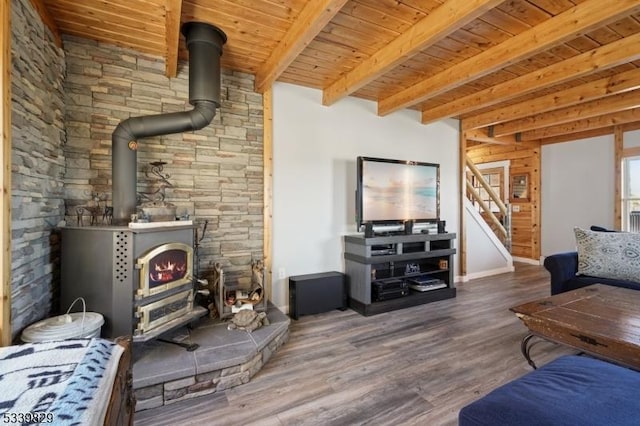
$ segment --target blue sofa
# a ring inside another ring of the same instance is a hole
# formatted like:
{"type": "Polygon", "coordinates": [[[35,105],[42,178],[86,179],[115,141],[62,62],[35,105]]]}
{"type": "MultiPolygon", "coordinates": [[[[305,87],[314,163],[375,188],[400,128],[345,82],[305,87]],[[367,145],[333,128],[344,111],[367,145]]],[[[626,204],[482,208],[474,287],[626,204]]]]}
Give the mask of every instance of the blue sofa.
{"type": "Polygon", "coordinates": [[[462,408],[459,414],[459,426],[601,426],[605,425],[632,426],[640,425],[640,405],[637,394],[640,387],[640,372],[585,356],[568,355],[559,358],[529,373],[494,390],[482,398],[462,408]]]}
{"type": "Polygon", "coordinates": [[[593,284],[599,283],[638,290],[640,290],[640,282],[629,281],[580,275],[576,275],[578,268],[578,253],[574,251],[572,252],[565,252],[552,255],[545,258],[544,263],[544,267],[550,272],[551,278],[551,294],[553,295],[580,288],[593,284]]]}

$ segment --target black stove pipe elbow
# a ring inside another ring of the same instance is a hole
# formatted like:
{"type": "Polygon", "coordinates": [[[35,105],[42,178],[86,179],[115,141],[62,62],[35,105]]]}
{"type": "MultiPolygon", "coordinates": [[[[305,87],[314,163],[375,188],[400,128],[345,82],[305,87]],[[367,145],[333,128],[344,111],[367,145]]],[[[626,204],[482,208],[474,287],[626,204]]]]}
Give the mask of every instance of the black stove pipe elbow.
{"type": "Polygon", "coordinates": [[[189,52],[189,102],[195,107],[190,111],[162,114],[129,118],[119,123],[112,135],[112,176],[113,224],[120,225],[128,223],[132,214],[136,212],[137,192],[137,139],[202,129],[210,123],[220,105],[220,59],[223,45],[226,41],[226,36],[222,30],[210,24],[195,22],[183,24],[182,30],[189,52]]]}

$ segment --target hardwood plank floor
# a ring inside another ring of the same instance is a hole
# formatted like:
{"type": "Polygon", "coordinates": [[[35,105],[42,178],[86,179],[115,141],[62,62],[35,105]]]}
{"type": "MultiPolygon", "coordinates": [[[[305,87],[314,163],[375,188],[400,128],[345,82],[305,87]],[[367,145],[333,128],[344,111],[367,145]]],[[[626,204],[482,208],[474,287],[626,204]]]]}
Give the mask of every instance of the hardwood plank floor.
{"type": "MultiPolygon", "coordinates": [[[[456,425],[459,409],[498,386],[531,370],[520,352],[520,341],[527,329],[508,308],[550,294],[549,274],[540,266],[517,264],[515,272],[458,284],[458,297],[365,318],[351,309],[303,317],[291,323],[289,340],[247,384],[218,393],[138,413],[134,416],[136,425],[328,425],[456,425]]],[[[575,352],[547,342],[539,342],[532,350],[533,358],[540,366],[563,354],[575,352]]]]}

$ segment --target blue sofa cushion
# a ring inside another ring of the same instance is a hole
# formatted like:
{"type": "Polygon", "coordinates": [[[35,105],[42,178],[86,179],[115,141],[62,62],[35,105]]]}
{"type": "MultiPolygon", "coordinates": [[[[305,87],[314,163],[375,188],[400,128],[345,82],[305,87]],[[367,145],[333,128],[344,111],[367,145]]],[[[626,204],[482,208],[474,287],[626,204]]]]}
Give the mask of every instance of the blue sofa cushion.
{"type": "Polygon", "coordinates": [[[640,421],[640,403],[638,397],[640,386],[640,372],[635,371],[585,356],[568,355],[557,359],[546,365],[500,387],[478,400],[464,407],[459,414],[459,426],[502,425],[535,426],[567,426],[638,425],[640,421]]]}

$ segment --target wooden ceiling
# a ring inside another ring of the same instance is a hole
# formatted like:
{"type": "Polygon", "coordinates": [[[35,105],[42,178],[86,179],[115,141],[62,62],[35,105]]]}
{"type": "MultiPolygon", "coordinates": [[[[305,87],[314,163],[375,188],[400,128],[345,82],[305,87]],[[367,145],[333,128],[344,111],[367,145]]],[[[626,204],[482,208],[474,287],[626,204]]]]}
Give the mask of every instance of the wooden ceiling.
{"type": "Polygon", "coordinates": [[[32,0],[47,24],[57,36],[67,34],[119,45],[165,57],[169,76],[175,75],[179,58],[186,58],[186,50],[179,34],[179,24],[193,20],[209,22],[223,29],[228,37],[222,60],[222,67],[256,75],[256,90],[262,92],[276,80],[323,90],[323,103],[329,106],[350,95],[378,102],[378,114],[383,116],[403,108],[420,110],[424,124],[448,117],[460,118],[469,140],[494,143],[514,143],[534,140],[548,143],[610,133],[616,125],[628,130],[640,127],[640,0],[205,0],[32,0]]]}

